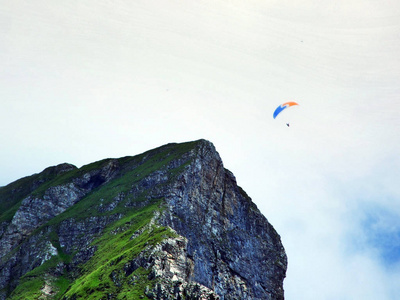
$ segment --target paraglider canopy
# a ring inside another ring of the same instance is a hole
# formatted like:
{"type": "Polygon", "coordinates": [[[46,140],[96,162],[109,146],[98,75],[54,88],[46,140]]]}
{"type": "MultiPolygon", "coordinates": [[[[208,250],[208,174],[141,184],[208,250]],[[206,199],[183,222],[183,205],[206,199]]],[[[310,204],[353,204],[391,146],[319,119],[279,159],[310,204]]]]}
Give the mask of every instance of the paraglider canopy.
{"type": "Polygon", "coordinates": [[[277,107],[273,114],[273,118],[275,119],[283,110],[287,108],[295,105],[299,105],[299,104],[293,101],[289,102],[284,103],[277,107]]]}

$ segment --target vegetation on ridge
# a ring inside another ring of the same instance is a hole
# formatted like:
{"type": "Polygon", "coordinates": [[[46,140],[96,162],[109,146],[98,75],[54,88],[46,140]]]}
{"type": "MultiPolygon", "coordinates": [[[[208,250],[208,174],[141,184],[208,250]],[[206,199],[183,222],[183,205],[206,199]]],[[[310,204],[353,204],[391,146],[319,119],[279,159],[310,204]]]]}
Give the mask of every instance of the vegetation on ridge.
{"type": "Polygon", "coordinates": [[[62,168],[65,166],[66,170],[71,169],[76,169],[74,165],[62,164],[57,166],[47,168],[40,173],[25,177],[15,181],[7,185],[0,188],[0,223],[6,221],[10,221],[20,205],[22,200],[26,197],[31,193],[36,190],[41,186],[47,183],[52,181],[63,174],[62,168]]]}
{"type": "MultiPolygon", "coordinates": [[[[33,234],[42,234],[57,250],[58,254],[32,270],[21,277],[18,285],[11,293],[9,299],[97,299],[105,297],[105,290],[109,294],[118,295],[115,299],[146,299],[144,292],[145,287],[152,288],[152,283],[148,277],[150,271],[139,267],[127,276],[121,276],[125,265],[145,249],[160,243],[163,239],[176,236],[171,229],[154,225],[148,226],[157,211],[162,210],[162,198],[156,199],[149,196],[147,191],[136,194],[132,193],[132,188],[140,185],[145,178],[155,172],[164,172],[168,179],[161,187],[169,182],[190,163],[192,158],[188,157],[182,161],[184,154],[196,147],[197,141],[183,144],[169,144],[133,157],[124,157],[116,160],[120,168],[117,177],[92,191],[77,203],[36,230],[33,234]],[[66,254],[60,244],[57,233],[63,221],[72,219],[78,222],[83,222],[89,218],[114,217],[117,221],[109,223],[102,233],[95,238],[91,244],[96,250],[93,257],[79,268],[79,273],[72,277],[59,273],[57,268],[63,265],[69,265],[73,256],[77,253],[79,249],[72,253],[66,254]],[[182,160],[177,164],[172,163],[177,159],[182,160]]],[[[50,187],[66,184],[90,171],[100,169],[112,160],[106,159],[70,171],[48,179],[34,190],[22,193],[16,198],[12,212],[15,213],[23,198],[31,193],[39,198],[50,187]]],[[[0,216],[5,220],[11,220],[9,214],[0,216]]],[[[9,186],[5,191],[3,186],[0,191],[5,194],[9,193],[9,186]]]]}

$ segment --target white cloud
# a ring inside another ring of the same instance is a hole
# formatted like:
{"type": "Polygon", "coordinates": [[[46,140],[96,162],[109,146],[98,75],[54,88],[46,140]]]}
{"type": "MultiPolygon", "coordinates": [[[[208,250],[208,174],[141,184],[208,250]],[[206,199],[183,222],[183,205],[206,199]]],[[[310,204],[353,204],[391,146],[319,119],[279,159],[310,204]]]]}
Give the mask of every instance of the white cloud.
{"type": "MultiPolygon", "coordinates": [[[[338,1],[329,3],[307,0],[294,3],[290,1],[201,1],[195,2],[169,1],[156,5],[148,1],[92,1],[55,4],[44,1],[0,1],[2,8],[0,12],[0,96],[1,100],[0,121],[2,144],[0,151],[0,185],[65,161],[79,166],[102,158],[134,155],[165,143],[207,138],[215,144],[227,167],[281,235],[289,257],[289,268],[285,286],[287,299],[392,299],[400,297],[398,286],[399,269],[389,269],[381,263],[376,247],[370,244],[362,223],[369,207],[380,207],[398,216],[400,191],[397,180],[400,176],[398,103],[400,91],[400,7],[397,1],[338,1]],[[273,109],[290,99],[301,103],[290,117],[290,129],[284,125],[289,115],[277,120],[272,119],[273,109]]],[[[376,230],[389,229],[389,224],[379,215],[376,230]]]]}

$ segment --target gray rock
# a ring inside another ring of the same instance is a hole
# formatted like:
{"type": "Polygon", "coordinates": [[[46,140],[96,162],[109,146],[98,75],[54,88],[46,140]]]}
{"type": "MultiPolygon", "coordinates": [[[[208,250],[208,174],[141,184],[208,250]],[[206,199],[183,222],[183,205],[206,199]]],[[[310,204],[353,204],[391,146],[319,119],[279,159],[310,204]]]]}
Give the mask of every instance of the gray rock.
{"type": "Polygon", "coordinates": [[[251,200],[237,185],[233,174],[224,168],[220,157],[211,143],[204,141],[201,145],[197,156],[176,181],[166,197],[168,208],[164,213],[161,223],[169,226],[188,239],[188,255],[193,258],[194,266],[193,280],[213,290],[223,299],[284,299],[282,283],[286,272],[287,258],[279,236],[263,215],[259,211],[251,200]]]}
{"type": "MultiPolygon", "coordinates": [[[[82,267],[93,258],[98,248],[94,242],[103,235],[107,227],[122,219],[129,212],[145,208],[154,203],[159,203],[150,222],[129,235],[133,241],[145,232],[161,226],[170,228],[175,237],[166,237],[158,244],[151,244],[121,268],[116,268],[108,275],[115,287],[104,291],[104,299],[116,297],[116,291],[123,289],[128,279],[133,287],[140,278],[131,276],[136,269],[142,268],[148,271],[147,284],[142,295],[152,299],[256,299],[279,300],[284,299],[283,282],[286,273],[287,259],[280,237],[244,191],[237,184],[234,175],[223,167],[222,160],[211,142],[201,140],[194,143],[182,144],[171,144],[155,149],[135,158],[110,159],[79,169],[71,165],[65,164],[46,170],[61,179],[52,184],[46,183],[47,188],[35,194],[35,189],[18,187],[23,191],[33,191],[34,193],[19,192],[23,198],[12,219],[0,223],[0,300],[7,298],[19,283],[23,275],[42,265],[53,258],[58,259],[56,265],[46,270],[43,277],[44,285],[41,289],[43,297],[53,297],[57,292],[57,287],[51,285],[60,276],[66,276],[72,281],[82,276],[82,267]],[[89,208],[94,211],[87,216],[69,215],[53,223],[57,216],[66,216],[67,210],[88,198],[95,191],[97,204],[89,208]],[[68,176],[58,177],[68,172],[68,176]]],[[[111,236],[123,233],[131,227],[135,220],[116,227],[107,233],[111,236]]],[[[38,183],[37,188],[44,185],[38,183]]]]}

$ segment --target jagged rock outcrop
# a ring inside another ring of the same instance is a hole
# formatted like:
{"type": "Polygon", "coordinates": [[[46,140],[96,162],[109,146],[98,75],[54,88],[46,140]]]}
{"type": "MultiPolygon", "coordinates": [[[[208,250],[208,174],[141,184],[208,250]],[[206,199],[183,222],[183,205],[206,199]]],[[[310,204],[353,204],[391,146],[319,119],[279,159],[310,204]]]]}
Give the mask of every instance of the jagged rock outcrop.
{"type": "Polygon", "coordinates": [[[221,158],[211,143],[204,140],[180,144],[169,144],[134,157],[104,160],[79,168],[66,164],[46,169],[41,173],[0,188],[0,206],[4,211],[0,216],[0,299],[115,299],[176,299],[284,299],[283,280],[285,276],[287,263],[286,255],[279,236],[243,190],[238,186],[232,173],[224,168],[221,158]]]}
{"type": "Polygon", "coordinates": [[[193,280],[211,288],[218,294],[224,295],[224,299],[277,299],[283,295],[281,283],[284,277],[282,271],[286,266],[286,260],[283,248],[280,242],[280,237],[260,213],[247,195],[237,186],[235,178],[232,173],[224,168],[221,160],[212,145],[205,143],[198,149],[198,155],[192,164],[188,166],[187,171],[181,174],[174,183],[166,198],[168,206],[162,221],[165,225],[171,226],[180,234],[188,238],[189,242],[188,253],[194,260],[195,264],[193,280]]]}

